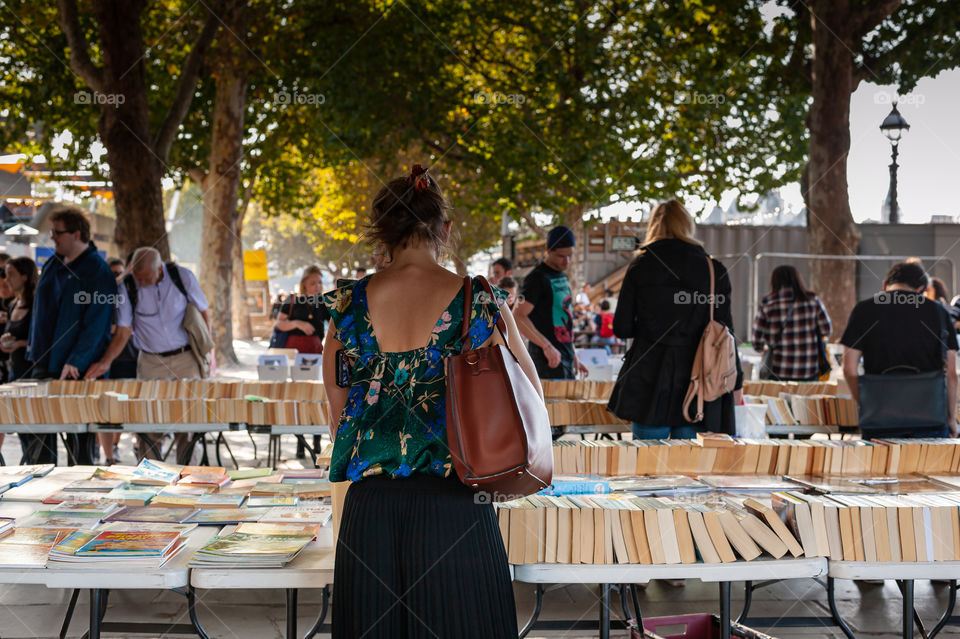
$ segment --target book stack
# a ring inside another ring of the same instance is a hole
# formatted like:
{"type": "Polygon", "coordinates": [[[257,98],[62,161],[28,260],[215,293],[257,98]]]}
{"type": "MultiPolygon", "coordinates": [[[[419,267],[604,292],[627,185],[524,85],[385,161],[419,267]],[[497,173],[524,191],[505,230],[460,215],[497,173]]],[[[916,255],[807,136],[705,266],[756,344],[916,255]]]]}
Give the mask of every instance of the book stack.
{"type": "Polygon", "coordinates": [[[541,380],[544,396],[547,400],[556,399],[583,400],[607,400],[611,395],[615,382],[605,382],[570,380],[541,380]]]}
{"type": "Polygon", "coordinates": [[[650,564],[709,563],[732,562],[740,558],[749,562],[764,554],[779,558],[789,552],[794,556],[802,555],[802,549],[793,535],[769,507],[757,501],[692,502],[670,497],[640,497],[629,494],[554,496],[532,496],[498,505],[497,515],[509,562],[515,564],[549,563],[596,564],[631,563],[650,564]]]}
{"type": "MultiPolygon", "coordinates": [[[[216,537],[196,553],[190,563],[192,567],[279,568],[293,560],[313,539],[316,534],[263,534],[256,532],[234,532],[216,537]]],[[[302,526],[294,525],[290,532],[304,532],[302,526]]]]}
{"type": "Polygon", "coordinates": [[[811,495],[796,491],[773,493],[773,507],[800,540],[806,555],[828,557],[833,560],[881,562],[948,561],[960,560],[960,520],[958,512],[960,493],[883,495],[873,494],[846,495],[842,494],[811,495]]]}
{"type": "Polygon", "coordinates": [[[603,476],[733,474],[848,475],[888,475],[916,473],[937,474],[960,473],[960,439],[831,440],[821,439],[799,440],[741,439],[704,441],[672,440],[560,440],[553,443],[554,473],[563,475],[592,474],[603,476]]]}
{"type": "Polygon", "coordinates": [[[785,382],[766,380],[744,380],[743,385],[743,395],[757,395],[779,397],[783,394],[792,395],[829,395],[833,396],[849,394],[837,381],[821,382],[785,382]]]}
{"type": "Polygon", "coordinates": [[[40,569],[44,567],[47,561],[48,554],[55,545],[76,531],[71,528],[39,528],[20,525],[0,540],[0,567],[4,568],[35,569],[40,569]]]}
{"type": "Polygon", "coordinates": [[[141,566],[147,568],[157,568],[162,566],[184,548],[184,542],[180,533],[176,531],[161,531],[149,530],[129,531],[106,530],[102,531],[77,531],[56,544],[49,552],[49,562],[68,564],[96,562],[122,562],[127,566],[141,566]]]}
{"type": "Polygon", "coordinates": [[[623,424],[630,423],[620,419],[607,410],[607,400],[599,401],[582,400],[578,401],[555,400],[546,402],[546,406],[551,425],[557,426],[564,425],[590,425],[623,424]]]}
{"type": "Polygon", "coordinates": [[[325,394],[321,383],[306,381],[288,383],[215,381],[209,380],[53,380],[29,387],[19,394],[0,395],[0,423],[203,423],[242,422],[258,425],[282,424],[295,425],[326,425],[325,394]]]}
{"type": "Polygon", "coordinates": [[[750,404],[767,404],[766,420],[769,425],[832,425],[853,427],[858,425],[858,405],[852,397],[820,394],[809,395],[782,393],[778,396],[760,395],[744,395],[745,401],[750,404]]]}

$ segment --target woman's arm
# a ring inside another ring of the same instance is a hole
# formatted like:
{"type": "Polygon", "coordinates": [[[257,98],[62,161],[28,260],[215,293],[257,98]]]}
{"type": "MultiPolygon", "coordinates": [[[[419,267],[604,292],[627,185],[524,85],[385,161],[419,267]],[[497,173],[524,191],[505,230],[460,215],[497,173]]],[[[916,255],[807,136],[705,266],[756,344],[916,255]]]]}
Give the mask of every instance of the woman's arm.
{"type": "Polygon", "coordinates": [[[322,376],[328,402],[328,417],[331,439],[335,439],[336,428],[345,405],[349,389],[338,386],[336,382],[337,378],[336,353],[343,348],[343,344],[335,337],[335,326],[331,320],[326,335],[322,358],[322,376]]]}
{"type": "Polygon", "coordinates": [[[766,336],[769,324],[765,306],[762,302],[758,306],[756,315],[754,319],[753,332],[753,347],[757,352],[761,352],[765,349],[766,336]]]}
{"type": "Polygon", "coordinates": [[[817,303],[819,308],[817,321],[821,336],[829,338],[832,332],[832,322],[822,302],[819,297],[815,297],[817,303]]]}

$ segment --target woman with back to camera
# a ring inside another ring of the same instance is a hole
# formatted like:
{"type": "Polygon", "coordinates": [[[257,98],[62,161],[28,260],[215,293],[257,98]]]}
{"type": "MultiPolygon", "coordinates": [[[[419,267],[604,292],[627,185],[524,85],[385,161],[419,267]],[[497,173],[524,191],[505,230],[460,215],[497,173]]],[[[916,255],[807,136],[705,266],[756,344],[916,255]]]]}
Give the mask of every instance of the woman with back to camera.
{"type": "Polygon", "coordinates": [[[343,285],[323,297],[332,317],[323,354],[323,378],[330,404],[331,424],[337,424],[330,470],[330,481],[352,481],[345,498],[336,551],[332,638],[341,639],[364,636],[392,638],[435,637],[514,639],[517,635],[515,602],[501,535],[491,503],[478,503],[472,490],[461,483],[453,471],[446,436],[444,358],[460,353],[462,322],[468,321],[470,348],[504,342],[493,328],[499,314],[507,325],[507,339],[522,368],[542,398],[542,390],[511,313],[501,309],[507,294],[494,286],[495,303],[482,292],[480,278],[474,278],[470,317],[464,317],[463,279],[439,265],[440,253],[450,233],[449,206],[435,180],[417,164],[410,175],[390,181],[374,198],[368,235],[372,242],[382,242],[391,260],[387,269],[343,285]],[[349,379],[338,378],[337,353],[342,350],[349,365],[349,379]]]}
{"type": "Polygon", "coordinates": [[[699,341],[709,320],[710,282],[708,259],[712,262],[715,279],[714,318],[732,331],[731,287],[726,268],[718,261],[709,257],[700,241],[695,238],[695,221],[678,200],[669,200],[658,205],[651,214],[643,246],[625,274],[614,316],[614,334],[621,339],[632,339],[607,408],[621,419],[632,421],[634,439],[694,438],[699,430],[734,434],[733,405],[741,402],[742,374],[738,354],[735,390],[704,404],[704,419],[692,424],[683,417],[682,410],[699,341]]]}
{"type": "Polygon", "coordinates": [[[784,381],[814,381],[818,379],[818,358],[819,342],[832,331],[832,323],[819,297],[805,287],[803,280],[794,266],[782,265],[775,268],[771,275],[771,290],[760,302],[754,322],[753,333],[753,346],[759,352],[764,354],[760,372],[761,378],[784,381]]]}

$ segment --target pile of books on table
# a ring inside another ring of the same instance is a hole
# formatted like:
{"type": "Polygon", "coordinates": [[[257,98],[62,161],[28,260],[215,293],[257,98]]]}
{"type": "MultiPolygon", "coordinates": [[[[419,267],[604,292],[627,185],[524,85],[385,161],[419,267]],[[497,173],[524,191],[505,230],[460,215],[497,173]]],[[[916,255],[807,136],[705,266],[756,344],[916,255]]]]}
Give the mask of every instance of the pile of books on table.
{"type": "Polygon", "coordinates": [[[285,382],[233,382],[210,380],[157,380],[149,381],[127,380],[55,380],[22,388],[18,394],[0,394],[0,423],[12,424],[23,423],[201,423],[242,422],[254,424],[326,425],[325,394],[321,383],[305,381],[285,382]]]}
{"type": "Polygon", "coordinates": [[[806,440],[734,439],[726,435],[702,434],[699,439],[639,440],[560,440],[553,443],[554,474],[596,474],[604,476],[691,474],[764,474],[887,475],[917,473],[960,473],[960,440],[947,438],[863,440],[810,439],[806,440]]]}
{"type": "Polygon", "coordinates": [[[243,523],[235,531],[216,537],[195,553],[190,563],[190,567],[276,568],[284,566],[295,558],[316,536],[319,530],[319,523],[243,523]]]}

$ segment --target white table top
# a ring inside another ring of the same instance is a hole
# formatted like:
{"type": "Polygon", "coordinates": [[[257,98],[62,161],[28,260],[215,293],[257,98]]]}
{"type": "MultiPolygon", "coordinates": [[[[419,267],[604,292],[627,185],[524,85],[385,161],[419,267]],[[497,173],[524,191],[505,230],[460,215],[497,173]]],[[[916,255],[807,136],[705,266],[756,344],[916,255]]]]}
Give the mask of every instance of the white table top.
{"type": "Polygon", "coordinates": [[[535,564],[515,565],[514,570],[514,581],[529,583],[642,583],[654,579],[697,579],[707,582],[802,578],[816,577],[827,572],[827,562],[824,557],[811,558],[783,559],[764,559],[708,564],[704,563],[659,565],[633,564],[535,564]]]}
{"type": "MultiPolygon", "coordinates": [[[[335,551],[332,538],[332,523],[328,522],[321,530],[316,541],[312,542],[291,562],[282,568],[254,568],[214,567],[192,568],[190,582],[194,587],[202,589],[301,588],[321,588],[333,582],[335,551]]],[[[225,535],[236,528],[231,526],[223,529],[225,535]]]]}
{"type": "Polygon", "coordinates": [[[75,423],[73,424],[0,424],[0,433],[32,433],[36,434],[55,433],[84,433],[88,432],[88,423],[75,423]]]}
{"type": "MultiPolygon", "coordinates": [[[[95,472],[97,466],[76,465],[78,466],[63,466],[55,467],[50,473],[43,477],[36,477],[19,486],[14,487],[3,493],[0,499],[0,504],[10,502],[36,502],[38,507],[41,500],[52,494],[61,490],[65,486],[73,481],[87,479],[95,472]]],[[[49,508],[53,505],[43,505],[49,508]]]]}
{"type": "Polygon", "coordinates": [[[960,579],[960,561],[914,562],[868,562],[846,561],[829,561],[828,577],[844,579],[960,579]]]}
{"type": "Polygon", "coordinates": [[[189,571],[188,564],[195,551],[207,543],[221,529],[216,526],[200,526],[186,535],[186,547],[161,568],[125,567],[116,562],[104,562],[84,564],[48,564],[44,582],[47,587],[54,588],[155,589],[169,589],[188,585],[189,571]]]}
{"type": "Polygon", "coordinates": [[[258,425],[248,424],[248,430],[255,433],[259,432],[274,435],[296,434],[311,435],[320,435],[329,434],[329,427],[326,425],[258,425]]]}

